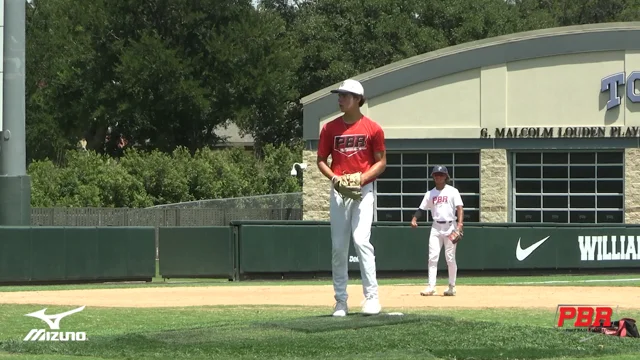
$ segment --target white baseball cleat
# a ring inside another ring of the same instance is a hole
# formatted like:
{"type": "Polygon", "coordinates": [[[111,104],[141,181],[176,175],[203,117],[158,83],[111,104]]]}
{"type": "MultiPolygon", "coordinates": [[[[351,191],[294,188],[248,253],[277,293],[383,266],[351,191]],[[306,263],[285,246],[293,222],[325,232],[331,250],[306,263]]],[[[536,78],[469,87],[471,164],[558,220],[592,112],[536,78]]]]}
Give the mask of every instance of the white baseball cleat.
{"type": "Polygon", "coordinates": [[[428,286],[425,289],[419,293],[423,296],[431,296],[436,295],[436,291],[435,289],[428,286]]]}
{"type": "Polygon", "coordinates": [[[448,289],[444,292],[444,295],[447,296],[455,296],[456,294],[456,290],[455,285],[449,285],[448,289]]]}
{"type": "Polygon", "coordinates": [[[334,311],[332,316],[337,317],[343,317],[347,315],[348,311],[348,306],[346,302],[344,302],[338,301],[334,307],[334,311]]]}
{"type": "Polygon", "coordinates": [[[363,314],[368,315],[375,315],[379,314],[381,310],[381,306],[379,302],[379,299],[375,297],[370,297],[366,299],[365,300],[362,309],[363,314]]]}

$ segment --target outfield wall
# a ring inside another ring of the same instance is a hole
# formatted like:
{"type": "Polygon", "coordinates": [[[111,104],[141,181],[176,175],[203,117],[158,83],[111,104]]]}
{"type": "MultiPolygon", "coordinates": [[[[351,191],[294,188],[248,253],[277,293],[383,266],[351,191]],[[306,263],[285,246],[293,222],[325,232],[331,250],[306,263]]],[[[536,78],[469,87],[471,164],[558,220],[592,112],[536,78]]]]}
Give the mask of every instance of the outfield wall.
{"type": "MultiPolygon", "coordinates": [[[[189,277],[225,277],[236,280],[254,277],[310,277],[331,274],[331,247],[329,223],[320,221],[239,221],[225,227],[188,228],[180,227],[161,229],[159,242],[160,274],[164,278],[189,277]]],[[[458,269],[464,271],[563,270],[640,269],[640,225],[561,225],[496,223],[475,223],[465,225],[465,237],[457,248],[458,269]],[[526,257],[526,251],[534,244],[543,241],[526,257]],[[518,255],[518,243],[522,251],[518,255]]],[[[428,237],[431,226],[423,223],[416,230],[402,223],[376,222],[373,227],[371,240],[376,250],[377,269],[380,276],[422,274],[427,272],[428,237]]],[[[358,276],[359,266],[357,254],[351,243],[349,254],[349,270],[354,275],[358,276]]],[[[444,271],[447,265],[441,255],[438,267],[444,271]]]]}
{"type": "Polygon", "coordinates": [[[0,227],[0,283],[61,283],[84,282],[126,281],[150,281],[155,274],[155,227],[0,227]]]}
{"type": "MultiPolygon", "coordinates": [[[[195,227],[160,227],[159,232],[159,275],[163,278],[219,278],[233,280],[253,278],[303,278],[328,276],[331,272],[331,244],[329,223],[320,221],[241,221],[225,226],[195,227]]],[[[155,228],[148,227],[0,227],[0,283],[54,283],[120,281],[151,281],[156,274],[155,228]]],[[[640,225],[558,225],[498,223],[474,223],[465,225],[465,235],[457,250],[458,267],[459,271],[483,271],[511,273],[516,271],[617,270],[640,270],[640,225]]],[[[427,272],[429,224],[422,224],[414,229],[402,223],[376,222],[373,227],[371,240],[375,248],[378,273],[380,277],[421,275],[427,272]]],[[[349,269],[352,275],[359,276],[358,255],[351,243],[349,254],[349,269]]],[[[441,254],[438,267],[446,272],[446,262],[441,254]]]]}
{"type": "MultiPolygon", "coordinates": [[[[463,271],[477,271],[508,272],[516,270],[588,270],[609,269],[640,270],[640,226],[630,225],[595,225],[488,223],[474,223],[465,225],[465,235],[457,250],[458,270],[463,271]],[[529,255],[526,251],[534,248],[529,255]],[[523,251],[517,251],[518,245],[523,251]]],[[[272,222],[247,221],[234,223],[230,229],[238,250],[236,257],[235,279],[265,275],[286,276],[296,274],[303,276],[318,274],[329,274],[331,270],[331,246],[329,224],[325,222],[306,221],[292,222],[272,222]]],[[[429,224],[422,224],[414,229],[402,223],[377,222],[373,225],[371,242],[375,246],[377,267],[380,276],[422,274],[427,272],[429,224]]],[[[352,274],[359,275],[359,262],[352,243],[349,254],[349,269],[352,274]]],[[[441,252],[438,268],[446,271],[446,263],[441,252]]],[[[164,277],[162,245],[160,255],[160,272],[164,277]]]]}

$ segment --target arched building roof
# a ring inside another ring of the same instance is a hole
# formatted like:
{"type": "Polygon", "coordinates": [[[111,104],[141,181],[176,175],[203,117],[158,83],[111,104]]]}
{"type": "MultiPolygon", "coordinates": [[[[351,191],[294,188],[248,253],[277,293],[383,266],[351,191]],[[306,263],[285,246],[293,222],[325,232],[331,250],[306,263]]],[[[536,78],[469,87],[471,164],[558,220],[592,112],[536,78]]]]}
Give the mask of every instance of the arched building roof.
{"type": "MultiPolygon", "coordinates": [[[[362,82],[368,99],[432,79],[472,69],[534,58],[590,52],[628,50],[640,50],[640,22],[628,22],[624,23],[606,23],[554,28],[518,33],[475,41],[441,49],[396,62],[387,65],[353,77],[362,82]]],[[[336,96],[329,92],[340,84],[337,83],[302,98],[303,112],[303,139],[308,140],[318,139],[318,127],[321,120],[337,111],[336,96]]]]}

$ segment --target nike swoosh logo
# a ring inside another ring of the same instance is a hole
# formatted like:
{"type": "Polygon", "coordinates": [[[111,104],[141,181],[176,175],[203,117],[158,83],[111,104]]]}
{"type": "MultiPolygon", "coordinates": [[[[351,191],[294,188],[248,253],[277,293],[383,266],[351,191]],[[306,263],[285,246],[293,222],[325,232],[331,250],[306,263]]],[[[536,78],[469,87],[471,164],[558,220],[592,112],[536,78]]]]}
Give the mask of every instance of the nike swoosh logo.
{"type": "Polygon", "coordinates": [[[534,251],[546,241],[550,236],[548,236],[533,244],[525,249],[522,249],[520,241],[521,241],[520,237],[517,244],[516,253],[516,257],[519,261],[523,261],[524,260],[534,251]]]}

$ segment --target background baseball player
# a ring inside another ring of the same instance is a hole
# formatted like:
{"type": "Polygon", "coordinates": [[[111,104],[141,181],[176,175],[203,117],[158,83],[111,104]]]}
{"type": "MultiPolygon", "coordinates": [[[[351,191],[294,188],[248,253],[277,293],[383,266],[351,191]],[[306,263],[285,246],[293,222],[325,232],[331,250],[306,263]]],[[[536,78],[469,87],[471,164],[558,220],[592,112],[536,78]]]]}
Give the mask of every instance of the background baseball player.
{"type": "Polygon", "coordinates": [[[446,261],[448,267],[449,287],[444,293],[445,296],[453,296],[457,293],[455,286],[457,274],[456,252],[457,242],[461,236],[463,225],[463,203],[459,191],[454,187],[448,184],[450,178],[446,167],[439,165],[434,167],[431,174],[436,186],[426,193],[411,222],[412,227],[417,227],[417,220],[430,209],[433,221],[429,239],[428,282],[428,286],[420,294],[424,296],[435,295],[435,290],[438,260],[443,244],[446,261]]]}
{"type": "Polygon", "coordinates": [[[332,272],[336,303],[333,316],[346,316],[348,312],[347,300],[348,260],[349,243],[352,234],[354,241],[354,247],[358,256],[365,302],[362,307],[362,313],[370,315],[379,313],[381,309],[378,294],[374,249],[370,242],[371,229],[374,213],[374,194],[373,183],[386,167],[386,161],[384,132],[378,124],[362,114],[360,108],[365,102],[363,86],[357,81],[349,79],[343,82],[340,88],[331,91],[338,94],[338,105],[344,114],[325,124],[321,129],[317,157],[317,165],[322,174],[331,179],[330,202],[330,213],[332,248],[332,272]],[[328,155],[332,156],[331,167],[327,163],[328,155]],[[353,184],[348,182],[354,178],[353,184]]]}

